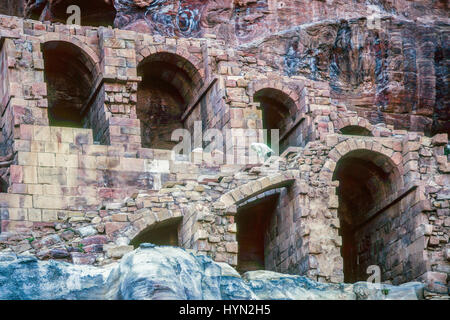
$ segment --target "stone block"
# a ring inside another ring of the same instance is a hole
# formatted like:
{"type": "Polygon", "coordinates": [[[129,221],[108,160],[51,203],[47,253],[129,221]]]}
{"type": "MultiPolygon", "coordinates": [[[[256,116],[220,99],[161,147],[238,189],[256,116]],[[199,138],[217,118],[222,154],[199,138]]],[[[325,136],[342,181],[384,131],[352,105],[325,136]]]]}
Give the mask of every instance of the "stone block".
{"type": "Polygon", "coordinates": [[[237,233],[237,227],[236,223],[231,223],[233,224],[228,225],[227,230],[228,232],[233,233],[237,233]]]}
{"type": "Polygon", "coordinates": [[[339,154],[342,156],[349,152],[350,150],[350,148],[347,142],[345,141],[340,143],[334,148],[339,152],[339,154]]]}
{"type": "Polygon", "coordinates": [[[73,264],[78,265],[90,265],[94,264],[96,260],[96,256],[92,254],[89,254],[77,252],[71,252],[70,254],[72,261],[73,264]]]}
{"type": "Polygon", "coordinates": [[[238,253],[238,243],[236,242],[228,242],[225,244],[226,250],[229,253],[238,253]]]}
{"type": "Polygon", "coordinates": [[[112,220],[112,221],[117,222],[126,222],[128,221],[128,217],[127,214],[114,214],[111,216],[112,220]]]}
{"type": "Polygon", "coordinates": [[[38,160],[37,153],[31,152],[18,152],[18,165],[29,166],[37,166],[38,164],[38,160]]]}
{"type": "Polygon", "coordinates": [[[41,222],[42,220],[42,210],[40,209],[35,209],[29,208],[28,211],[28,220],[30,221],[37,222],[41,222]]]}
{"type": "Polygon", "coordinates": [[[108,257],[115,259],[119,259],[123,257],[126,253],[133,251],[134,247],[130,245],[121,245],[117,246],[105,246],[106,248],[106,252],[108,257]]]}
{"type": "Polygon", "coordinates": [[[93,236],[97,234],[97,230],[92,226],[85,226],[76,229],[76,232],[79,236],[84,238],[85,237],[93,236]]]}
{"type": "Polygon", "coordinates": [[[38,160],[38,164],[39,166],[48,167],[54,167],[55,165],[55,154],[53,153],[39,153],[37,154],[38,160]]]}
{"type": "Polygon", "coordinates": [[[11,208],[7,209],[4,210],[7,210],[8,216],[7,218],[3,217],[3,213],[2,215],[2,219],[5,220],[22,221],[28,219],[28,213],[27,209],[19,208],[11,208]]]}
{"type": "Polygon", "coordinates": [[[78,167],[81,168],[92,169],[96,169],[97,167],[97,160],[95,156],[78,155],[78,167]]]}
{"type": "Polygon", "coordinates": [[[73,168],[77,168],[78,166],[78,155],[76,154],[63,154],[57,153],[55,156],[55,166],[60,167],[73,168]]]}
{"type": "Polygon", "coordinates": [[[42,221],[47,222],[59,221],[58,220],[58,213],[56,210],[52,210],[44,209],[42,211],[42,221]]]}
{"type": "Polygon", "coordinates": [[[207,230],[200,229],[196,231],[194,235],[194,241],[208,239],[208,235],[206,231],[207,230]]]}
{"type": "Polygon", "coordinates": [[[338,136],[334,134],[330,134],[326,136],[326,145],[329,147],[333,147],[338,144],[338,136]]]}
{"type": "Polygon", "coordinates": [[[329,196],[328,204],[328,208],[333,209],[337,209],[339,206],[339,200],[337,195],[333,194],[329,196]]]}
{"type": "Polygon", "coordinates": [[[105,224],[105,231],[107,235],[111,235],[114,233],[123,229],[127,226],[129,225],[129,223],[123,222],[108,222],[106,223],[105,224]]]}
{"type": "Polygon", "coordinates": [[[46,126],[34,126],[33,129],[33,140],[42,141],[51,141],[50,127],[46,126]]]}
{"type": "Polygon", "coordinates": [[[61,167],[38,167],[37,170],[38,182],[43,184],[60,185],[67,185],[67,178],[66,169],[61,167]]]}
{"type": "Polygon", "coordinates": [[[32,196],[27,195],[23,195],[6,193],[0,193],[0,208],[31,208],[33,207],[33,203],[32,196]]]}
{"type": "Polygon", "coordinates": [[[48,209],[63,209],[67,207],[67,200],[63,197],[52,196],[40,195],[33,195],[33,207],[37,208],[48,209]]]}
{"type": "Polygon", "coordinates": [[[432,144],[435,145],[444,145],[448,144],[448,137],[447,133],[443,133],[439,134],[436,134],[436,135],[432,137],[432,144]]]}
{"type": "Polygon", "coordinates": [[[60,143],[73,143],[74,141],[74,137],[73,130],[72,128],[64,127],[51,127],[51,141],[57,142],[60,143]]]}

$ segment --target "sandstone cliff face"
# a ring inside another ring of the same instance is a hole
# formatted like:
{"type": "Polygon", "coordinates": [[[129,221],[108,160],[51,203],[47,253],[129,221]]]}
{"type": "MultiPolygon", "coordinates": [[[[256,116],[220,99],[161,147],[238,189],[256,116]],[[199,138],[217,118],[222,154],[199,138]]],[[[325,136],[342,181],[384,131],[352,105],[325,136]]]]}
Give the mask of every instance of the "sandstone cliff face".
{"type": "Polygon", "coordinates": [[[302,0],[288,0],[284,1],[264,0],[216,0],[210,1],[188,0],[114,0],[117,11],[116,27],[123,28],[134,28],[138,25],[150,32],[166,35],[195,36],[199,34],[212,33],[222,38],[242,43],[299,25],[327,19],[338,20],[370,15],[378,12],[391,13],[403,18],[418,19],[423,22],[430,22],[443,19],[447,16],[445,1],[411,1],[407,0],[393,1],[378,0],[369,2],[360,0],[350,2],[343,0],[314,1],[302,0]]]}
{"type": "Polygon", "coordinates": [[[38,262],[36,258],[5,253],[0,253],[0,300],[6,299],[35,300],[45,299],[122,300],[163,300],[167,299],[186,300],[239,300],[243,299],[256,300],[262,299],[305,300],[413,300],[423,299],[424,295],[423,283],[410,283],[399,286],[379,285],[362,282],[354,284],[325,284],[316,282],[301,276],[293,276],[264,271],[248,272],[242,277],[228,264],[212,262],[209,258],[189,253],[182,249],[170,247],[156,247],[150,244],[142,244],[140,249],[128,254],[118,263],[105,268],[99,268],[88,266],[77,266],[58,261],[38,262]]]}
{"type": "Polygon", "coordinates": [[[330,85],[332,99],[339,105],[344,105],[374,123],[385,123],[399,129],[405,129],[413,131],[423,131],[428,135],[439,132],[450,132],[450,118],[448,101],[449,93],[446,77],[448,73],[447,26],[438,24],[430,25],[422,25],[387,16],[380,19],[380,27],[372,28],[368,26],[369,20],[363,18],[335,21],[325,21],[307,25],[303,25],[287,31],[277,33],[241,46],[247,54],[263,57],[272,68],[281,70],[289,76],[302,75],[315,80],[327,81],[330,85]]]}

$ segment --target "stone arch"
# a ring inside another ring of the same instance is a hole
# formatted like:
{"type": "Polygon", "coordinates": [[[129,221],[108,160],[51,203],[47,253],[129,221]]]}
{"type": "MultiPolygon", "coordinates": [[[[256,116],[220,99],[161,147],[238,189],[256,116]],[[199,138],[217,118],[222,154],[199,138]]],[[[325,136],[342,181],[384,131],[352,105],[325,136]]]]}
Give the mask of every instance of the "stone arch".
{"type": "Polygon", "coordinates": [[[352,135],[367,136],[374,136],[373,131],[374,127],[370,123],[368,120],[358,116],[347,116],[345,117],[341,117],[334,121],[334,126],[337,133],[352,135]]]}
{"type": "Polygon", "coordinates": [[[44,59],[44,76],[47,86],[48,111],[49,123],[52,126],[63,126],[85,128],[92,128],[93,124],[91,119],[97,108],[103,106],[103,99],[95,99],[98,94],[96,89],[102,77],[99,67],[99,58],[92,49],[77,39],[60,36],[56,38],[50,36],[45,38],[41,44],[41,48],[44,59]]]}
{"type": "Polygon", "coordinates": [[[222,208],[226,211],[234,211],[236,206],[269,190],[287,186],[293,184],[298,176],[298,171],[290,170],[284,172],[266,176],[239,186],[233,190],[228,192],[221,196],[217,202],[212,206],[215,208],[222,208]]]}
{"type": "Polygon", "coordinates": [[[81,40],[75,37],[71,37],[64,34],[48,33],[43,37],[41,39],[41,45],[50,42],[56,42],[54,41],[70,43],[74,46],[78,47],[81,54],[89,65],[89,67],[94,75],[96,79],[101,78],[102,74],[100,67],[100,59],[99,55],[95,52],[93,48],[92,48],[81,40]]]}
{"type": "Polygon", "coordinates": [[[294,82],[295,83],[287,83],[281,80],[260,80],[252,82],[249,86],[249,95],[253,97],[255,93],[266,88],[270,88],[281,92],[292,100],[295,107],[292,111],[296,112],[301,111],[300,104],[300,95],[297,93],[301,91],[302,84],[298,83],[294,82]]]}
{"type": "Polygon", "coordinates": [[[203,85],[203,79],[205,76],[203,64],[202,60],[196,56],[190,53],[186,50],[179,46],[175,48],[173,47],[161,45],[157,45],[155,46],[146,46],[142,48],[138,51],[136,55],[136,59],[137,65],[141,64],[142,62],[150,56],[160,53],[169,53],[173,55],[181,57],[184,64],[185,69],[189,71],[193,79],[202,83],[203,85]],[[198,76],[196,75],[198,72],[198,76]]]}
{"type": "Polygon", "coordinates": [[[191,123],[192,118],[187,121],[183,121],[182,117],[189,105],[193,103],[204,82],[199,69],[195,66],[199,63],[189,61],[182,55],[168,51],[152,50],[153,46],[142,50],[138,55],[138,75],[142,77],[142,81],[139,85],[137,94],[138,100],[136,111],[137,115],[141,122],[141,129],[142,143],[143,147],[147,147],[161,149],[172,149],[178,142],[171,141],[171,134],[175,129],[184,128],[186,122],[191,123]]]}
{"type": "Polygon", "coordinates": [[[172,211],[159,211],[153,212],[149,209],[145,209],[139,214],[142,214],[142,218],[135,221],[132,225],[132,230],[128,235],[131,245],[138,247],[140,243],[147,242],[153,243],[159,245],[167,245],[178,246],[179,244],[178,234],[180,225],[182,220],[182,216],[174,214],[172,211]]]}
{"type": "Polygon", "coordinates": [[[349,152],[357,150],[366,151],[368,152],[373,151],[375,155],[379,155],[373,160],[378,162],[378,165],[387,169],[390,168],[395,167],[399,174],[399,182],[402,188],[403,186],[403,175],[404,171],[403,166],[403,158],[401,153],[392,149],[393,140],[382,140],[355,138],[350,138],[341,142],[333,147],[330,151],[324,165],[319,174],[319,179],[330,182],[332,181],[332,174],[336,167],[336,163],[349,152]]]}
{"type": "MultiPolygon", "coordinates": [[[[386,147],[380,142],[373,140],[349,139],[337,145],[330,153],[330,158],[326,163],[323,170],[332,172],[328,179],[340,181],[336,192],[338,197],[337,214],[340,221],[339,233],[342,238],[341,254],[343,259],[344,282],[353,282],[367,279],[366,269],[370,265],[379,265],[382,270],[383,280],[388,280],[389,273],[386,266],[387,262],[387,257],[392,255],[394,250],[390,242],[383,242],[387,234],[390,239],[400,239],[401,235],[389,223],[400,224],[402,211],[407,204],[404,199],[408,194],[404,189],[402,158],[400,153],[394,154],[393,150],[386,147]]],[[[384,141],[385,145],[389,145],[388,141],[384,141]]]]}
{"type": "MultiPolygon", "coordinates": [[[[279,130],[280,151],[282,152],[288,145],[299,145],[297,140],[298,132],[294,132],[303,115],[300,105],[300,98],[296,91],[298,91],[298,86],[295,84],[287,84],[270,81],[259,81],[252,84],[249,91],[254,103],[258,103],[262,111],[262,118],[263,128],[268,130],[277,129],[279,130]]],[[[268,144],[271,145],[271,135],[269,130],[267,140],[268,144]]]]}

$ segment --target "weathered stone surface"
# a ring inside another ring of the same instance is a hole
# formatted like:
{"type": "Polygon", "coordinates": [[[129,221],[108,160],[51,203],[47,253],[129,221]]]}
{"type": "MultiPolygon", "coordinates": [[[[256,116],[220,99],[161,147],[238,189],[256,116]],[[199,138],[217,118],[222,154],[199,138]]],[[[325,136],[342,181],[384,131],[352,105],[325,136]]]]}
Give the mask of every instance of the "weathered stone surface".
{"type": "Polygon", "coordinates": [[[115,246],[107,247],[106,251],[107,255],[108,256],[115,259],[119,259],[121,258],[127,253],[133,250],[133,246],[123,245],[121,246],[115,246]]]}
{"type": "Polygon", "coordinates": [[[85,226],[87,227],[83,227],[79,228],[76,230],[78,234],[82,237],[87,237],[92,236],[97,234],[97,230],[94,227],[90,226],[85,226]]]}
{"type": "Polygon", "coordinates": [[[394,286],[359,283],[354,285],[344,284],[329,285],[316,282],[301,276],[293,276],[264,271],[247,272],[242,279],[237,272],[227,264],[213,262],[208,258],[190,253],[178,248],[158,247],[148,244],[142,244],[140,249],[128,254],[118,263],[108,268],[101,268],[89,266],[78,266],[56,261],[41,262],[33,257],[20,256],[10,253],[0,253],[0,299],[28,300],[41,299],[118,299],[133,300],[150,299],[154,300],[171,299],[185,300],[234,299],[289,299],[298,300],[321,299],[333,300],[404,299],[410,300],[423,299],[423,285],[416,283],[406,284],[398,287],[394,286]]]}

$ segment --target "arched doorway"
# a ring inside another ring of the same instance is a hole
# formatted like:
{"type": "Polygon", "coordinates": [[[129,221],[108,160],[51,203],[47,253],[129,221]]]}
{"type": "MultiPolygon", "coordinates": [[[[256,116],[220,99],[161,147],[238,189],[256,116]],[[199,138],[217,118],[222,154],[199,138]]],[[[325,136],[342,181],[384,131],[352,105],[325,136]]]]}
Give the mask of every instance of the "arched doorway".
{"type": "Polygon", "coordinates": [[[179,230],[181,226],[182,217],[176,217],[174,218],[166,219],[166,220],[155,223],[149,226],[140,232],[131,240],[130,244],[136,248],[142,243],[151,243],[156,245],[165,246],[179,246],[179,230]]]}
{"type": "Polygon", "coordinates": [[[276,217],[276,211],[279,199],[279,192],[261,198],[257,198],[239,207],[236,217],[238,250],[238,260],[237,271],[242,272],[261,270],[265,270],[268,266],[267,256],[268,254],[268,246],[271,239],[270,228],[271,223],[273,224],[276,217]]]}
{"type": "MultiPolygon", "coordinates": [[[[232,216],[232,220],[236,223],[236,228],[227,229],[224,237],[226,241],[237,242],[237,247],[233,244],[230,248],[226,248],[228,253],[235,255],[236,267],[241,272],[264,269],[278,272],[303,273],[300,269],[300,260],[304,258],[305,249],[302,241],[298,239],[296,232],[301,223],[300,218],[301,214],[300,201],[298,197],[298,186],[296,182],[300,174],[295,170],[289,170],[260,178],[239,186],[221,196],[213,206],[224,207],[224,214],[232,216]]],[[[213,228],[217,235],[222,236],[218,228],[213,228]]]]}
{"type": "Polygon", "coordinates": [[[96,79],[95,64],[81,48],[69,42],[61,41],[50,41],[42,44],[42,50],[44,58],[45,70],[45,80],[47,84],[48,112],[48,117],[50,126],[70,127],[79,128],[91,128],[91,122],[89,118],[89,114],[92,104],[95,99],[92,95],[95,85],[96,79]]]}
{"type": "Polygon", "coordinates": [[[203,84],[203,80],[194,65],[184,58],[176,54],[165,52],[159,52],[151,55],[145,58],[138,66],[138,75],[142,77],[142,81],[138,87],[137,115],[141,122],[141,126],[142,146],[148,148],[171,150],[178,142],[171,141],[172,132],[177,129],[185,127],[181,118],[186,109],[193,100],[196,94],[203,84]]]}
{"type": "Polygon", "coordinates": [[[399,238],[394,226],[400,223],[401,213],[401,207],[397,206],[391,196],[396,194],[402,187],[402,179],[399,170],[387,155],[370,150],[358,149],[349,152],[340,158],[336,164],[336,168],[333,175],[333,180],[339,180],[337,192],[339,199],[338,215],[341,222],[340,232],[342,237],[341,253],[344,261],[344,282],[350,282],[363,281],[367,280],[367,266],[376,265],[381,268],[382,274],[386,275],[388,258],[392,255],[391,241],[399,238]]]}
{"type": "Polygon", "coordinates": [[[255,92],[253,98],[254,101],[260,103],[260,107],[262,110],[262,115],[263,129],[268,130],[267,139],[267,146],[274,147],[275,141],[272,141],[271,130],[279,130],[279,150],[281,154],[289,145],[298,145],[295,136],[295,132],[291,132],[295,124],[297,112],[297,107],[294,101],[287,94],[280,90],[272,88],[265,88],[255,92]]]}

